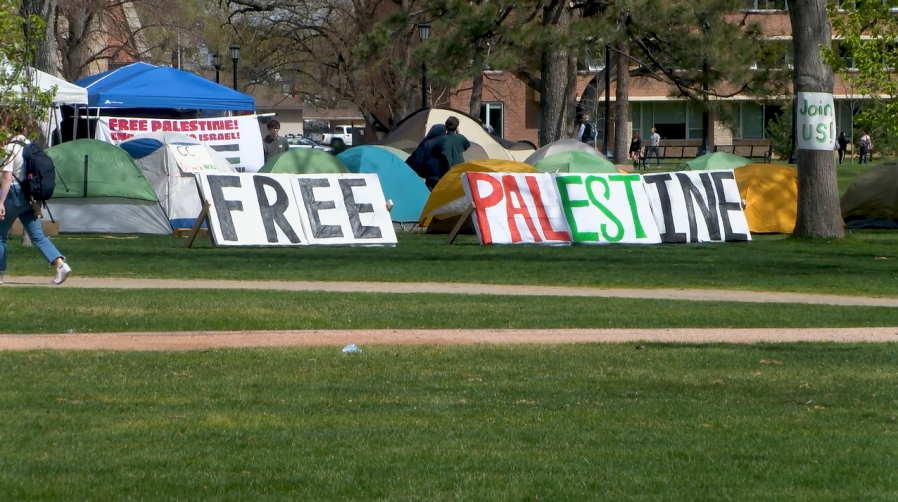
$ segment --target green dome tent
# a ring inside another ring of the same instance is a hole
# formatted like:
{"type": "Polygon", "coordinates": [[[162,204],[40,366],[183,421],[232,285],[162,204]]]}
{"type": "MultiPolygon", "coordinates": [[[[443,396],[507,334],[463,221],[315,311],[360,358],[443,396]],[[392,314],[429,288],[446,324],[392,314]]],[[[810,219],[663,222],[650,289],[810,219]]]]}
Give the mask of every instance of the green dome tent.
{"type": "Polygon", "coordinates": [[[744,166],[753,163],[750,160],[740,156],[724,152],[715,152],[700,156],[692,160],[679,164],[678,167],[681,170],[691,170],[695,171],[702,170],[729,170],[744,166]]]}
{"type": "Polygon", "coordinates": [[[547,173],[612,173],[616,174],[620,172],[614,164],[602,157],[582,151],[568,151],[547,156],[533,164],[538,172],[547,173]]]}
{"type": "Polygon", "coordinates": [[[53,160],[57,173],[57,182],[53,197],[48,203],[49,210],[59,222],[61,232],[87,233],[127,233],[170,234],[172,229],[153,189],[137,165],[127,152],[116,146],[94,139],[79,139],[49,148],[46,153],[53,160]]]}
{"type": "Polygon", "coordinates": [[[351,172],[334,156],[320,150],[302,148],[304,149],[292,149],[271,158],[267,161],[259,171],[261,173],[313,174],[344,173],[351,172]]]}
{"type": "Polygon", "coordinates": [[[888,161],[869,169],[858,176],[848,188],[842,197],[840,202],[843,220],[848,228],[869,228],[892,229],[898,228],[898,161],[888,161]]]}

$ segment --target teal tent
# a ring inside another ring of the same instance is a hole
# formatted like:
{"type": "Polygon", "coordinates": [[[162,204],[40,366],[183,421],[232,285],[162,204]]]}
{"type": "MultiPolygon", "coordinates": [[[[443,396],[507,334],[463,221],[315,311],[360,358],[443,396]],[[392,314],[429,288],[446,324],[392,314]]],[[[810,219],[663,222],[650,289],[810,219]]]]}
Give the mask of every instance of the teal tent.
{"type": "Polygon", "coordinates": [[[430,193],[423,181],[413,170],[396,156],[388,151],[376,146],[359,146],[348,149],[336,157],[353,173],[377,173],[385,198],[392,201],[391,219],[396,222],[417,222],[430,193]]]}

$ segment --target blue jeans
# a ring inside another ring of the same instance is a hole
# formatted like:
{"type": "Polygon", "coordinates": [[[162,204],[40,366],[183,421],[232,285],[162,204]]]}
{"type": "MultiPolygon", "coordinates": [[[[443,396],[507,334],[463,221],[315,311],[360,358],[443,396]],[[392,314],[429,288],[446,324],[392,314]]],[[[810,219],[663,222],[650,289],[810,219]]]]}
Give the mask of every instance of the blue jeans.
{"type": "Polygon", "coordinates": [[[35,215],[30,205],[18,185],[13,183],[5,202],[5,219],[0,222],[0,272],[5,272],[7,268],[7,255],[6,251],[8,236],[14,222],[18,218],[34,244],[43,255],[49,264],[62,256],[58,250],[42,231],[41,222],[35,215]]]}

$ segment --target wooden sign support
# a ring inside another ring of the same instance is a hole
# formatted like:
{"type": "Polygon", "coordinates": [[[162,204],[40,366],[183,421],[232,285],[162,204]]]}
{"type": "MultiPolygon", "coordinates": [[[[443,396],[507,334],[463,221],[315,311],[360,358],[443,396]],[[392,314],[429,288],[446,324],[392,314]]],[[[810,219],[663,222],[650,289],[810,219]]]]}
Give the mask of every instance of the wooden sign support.
{"type": "MultiPolygon", "coordinates": [[[[211,205],[208,201],[204,201],[202,209],[187,237],[185,244],[185,248],[190,248],[198,235],[201,229],[203,222],[207,222],[207,228],[209,228],[208,217],[211,205]]],[[[211,240],[211,231],[209,234],[211,240]]]]}
{"type": "Polygon", "coordinates": [[[459,233],[464,226],[465,223],[470,219],[473,212],[475,208],[473,204],[469,204],[465,211],[461,215],[457,223],[449,235],[447,241],[447,245],[453,244],[459,233]]]}

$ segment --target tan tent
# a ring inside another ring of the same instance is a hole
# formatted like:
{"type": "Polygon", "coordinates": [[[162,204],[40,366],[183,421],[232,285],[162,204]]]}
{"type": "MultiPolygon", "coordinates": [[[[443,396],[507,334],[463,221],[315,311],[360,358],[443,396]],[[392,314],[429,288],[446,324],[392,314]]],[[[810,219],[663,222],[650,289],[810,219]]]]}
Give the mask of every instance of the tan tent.
{"type": "Polygon", "coordinates": [[[535,150],[525,144],[519,144],[509,143],[510,149],[505,147],[497,138],[489,134],[476,119],[461,111],[445,108],[428,108],[418,110],[405,118],[396,125],[394,129],[380,140],[377,144],[393,147],[411,153],[415,150],[432,126],[445,123],[450,116],[456,116],[460,123],[459,130],[470,142],[480,147],[490,159],[509,160],[524,160],[535,150]]]}
{"type": "Polygon", "coordinates": [[[842,217],[849,228],[898,228],[898,161],[889,161],[869,169],[856,178],[846,191],[841,200],[842,217]]]}

